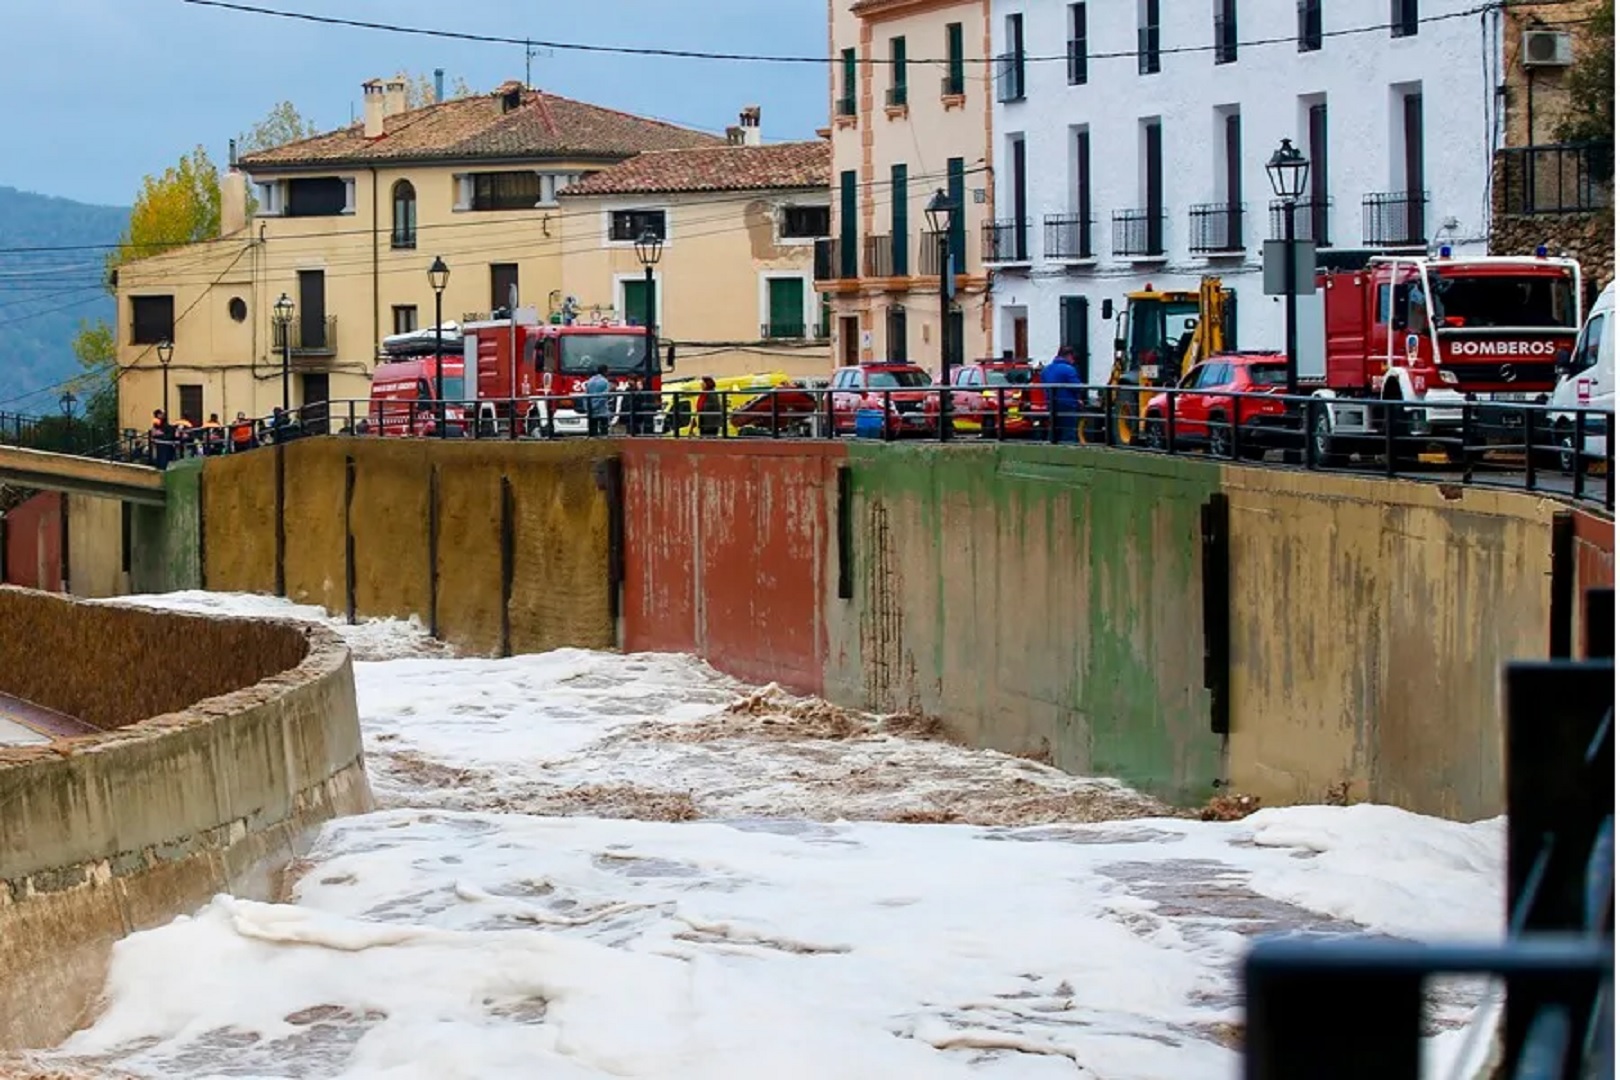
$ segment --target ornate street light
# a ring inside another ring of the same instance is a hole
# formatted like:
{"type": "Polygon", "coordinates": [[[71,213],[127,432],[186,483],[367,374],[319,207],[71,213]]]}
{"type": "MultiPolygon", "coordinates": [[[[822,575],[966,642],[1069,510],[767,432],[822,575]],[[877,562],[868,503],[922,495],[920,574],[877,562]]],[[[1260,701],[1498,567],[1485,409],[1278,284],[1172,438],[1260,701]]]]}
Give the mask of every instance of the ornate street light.
{"type": "Polygon", "coordinates": [[[282,340],[282,406],[284,421],[290,412],[291,331],[291,327],[295,306],[290,297],[284,292],[274,304],[275,323],[280,327],[282,340]]]}
{"type": "Polygon", "coordinates": [[[1297,201],[1307,188],[1310,162],[1286,137],[1267,163],[1266,170],[1275,195],[1281,200],[1284,219],[1284,245],[1286,392],[1291,396],[1298,394],[1297,298],[1295,289],[1296,265],[1296,215],[1297,201]]]}
{"type": "MultiPolygon", "coordinates": [[[[645,324],[644,389],[650,389],[658,372],[655,341],[656,301],[654,290],[654,268],[661,257],[663,238],[651,228],[645,228],[634,244],[635,253],[644,270],[645,324]]],[[[640,393],[631,393],[630,434],[641,434],[639,419],[640,393]]]]}
{"type": "Polygon", "coordinates": [[[443,294],[447,286],[450,275],[449,268],[440,255],[435,257],[427,272],[430,283],[435,295],[435,397],[437,401],[437,432],[442,438],[445,434],[445,417],[442,357],[443,294]]]}
{"type": "Polygon", "coordinates": [[[956,215],[960,209],[944,189],[937,189],[926,205],[925,213],[930,229],[935,233],[938,246],[941,362],[941,439],[950,439],[954,433],[954,420],[951,414],[952,401],[950,393],[952,352],[950,308],[955,289],[955,278],[960,269],[952,264],[951,235],[956,215]]]}
{"type": "Polygon", "coordinates": [[[163,411],[165,423],[169,422],[169,368],[173,358],[174,348],[172,341],[165,339],[158,344],[156,349],[163,372],[163,411]]]}

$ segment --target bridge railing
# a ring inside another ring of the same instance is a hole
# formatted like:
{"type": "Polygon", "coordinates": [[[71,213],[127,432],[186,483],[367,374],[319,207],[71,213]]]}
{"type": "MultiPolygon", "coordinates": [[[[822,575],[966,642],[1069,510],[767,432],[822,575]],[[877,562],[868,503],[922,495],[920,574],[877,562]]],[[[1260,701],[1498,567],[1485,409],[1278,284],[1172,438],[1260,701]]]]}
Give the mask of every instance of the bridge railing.
{"type": "Polygon", "coordinates": [[[1613,926],[1614,886],[1614,739],[1613,590],[1589,592],[1587,659],[1508,664],[1505,673],[1508,845],[1506,938],[1502,943],[1443,947],[1390,942],[1261,940],[1252,948],[1243,966],[1246,1002],[1245,1077],[1249,1080],[1368,1077],[1414,1080],[1421,1075],[1425,981],[1437,975],[1470,974],[1498,977],[1506,987],[1499,1034],[1503,1076],[1557,1078],[1614,1075],[1613,926]]]}

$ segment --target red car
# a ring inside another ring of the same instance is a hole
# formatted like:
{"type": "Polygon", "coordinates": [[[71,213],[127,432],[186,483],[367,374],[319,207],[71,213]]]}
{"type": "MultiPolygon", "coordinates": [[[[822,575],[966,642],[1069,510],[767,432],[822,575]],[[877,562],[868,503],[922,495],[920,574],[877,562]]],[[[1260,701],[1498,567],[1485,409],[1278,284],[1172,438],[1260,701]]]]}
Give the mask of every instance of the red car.
{"type": "MultiPolygon", "coordinates": [[[[1026,436],[1037,430],[1043,403],[1037,400],[1039,379],[1032,365],[1024,360],[982,360],[954,368],[951,376],[953,427],[958,431],[982,434],[985,438],[1026,436]]],[[[931,417],[936,416],[940,405],[939,394],[931,394],[925,408],[931,417]]]]}
{"type": "Polygon", "coordinates": [[[924,368],[904,362],[875,362],[835,370],[829,389],[831,393],[834,431],[840,434],[854,433],[857,429],[857,413],[868,411],[887,412],[887,434],[892,437],[914,434],[927,434],[937,431],[937,422],[926,406],[928,398],[938,398],[938,390],[931,390],[932,378],[924,368]]]}
{"type": "MultiPolygon", "coordinates": [[[[1175,395],[1173,428],[1176,447],[1187,445],[1204,446],[1213,457],[1231,457],[1234,415],[1241,432],[1237,435],[1244,457],[1259,459],[1268,448],[1300,444],[1300,432],[1294,427],[1285,402],[1243,395],[1282,394],[1286,388],[1286,357],[1272,352],[1216,354],[1188,371],[1178,384],[1181,392],[1175,395]]],[[[1144,415],[1143,439],[1151,447],[1162,449],[1170,446],[1170,394],[1160,393],[1150,399],[1144,415]]]]}

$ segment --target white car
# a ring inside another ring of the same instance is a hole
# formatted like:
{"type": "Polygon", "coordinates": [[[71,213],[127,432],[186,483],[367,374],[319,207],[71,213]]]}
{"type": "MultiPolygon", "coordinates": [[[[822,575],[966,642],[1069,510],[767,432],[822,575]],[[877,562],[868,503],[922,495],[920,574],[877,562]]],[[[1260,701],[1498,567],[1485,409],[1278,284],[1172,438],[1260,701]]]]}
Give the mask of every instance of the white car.
{"type": "MultiPolygon", "coordinates": [[[[1602,459],[1607,454],[1605,413],[1612,415],[1614,411],[1614,354],[1615,328],[1614,287],[1613,282],[1605,288],[1592,308],[1568,361],[1560,361],[1559,380],[1550,399],[1550,406],[1595,411],[1581,413],[1583,433],[1582,454],[1589,461],[1602,459]]],[[[1560,465],[1565,473],[1574,472],[1576,413],[1555,413],[1551,417],[1560,451],[1560,465]]]]}

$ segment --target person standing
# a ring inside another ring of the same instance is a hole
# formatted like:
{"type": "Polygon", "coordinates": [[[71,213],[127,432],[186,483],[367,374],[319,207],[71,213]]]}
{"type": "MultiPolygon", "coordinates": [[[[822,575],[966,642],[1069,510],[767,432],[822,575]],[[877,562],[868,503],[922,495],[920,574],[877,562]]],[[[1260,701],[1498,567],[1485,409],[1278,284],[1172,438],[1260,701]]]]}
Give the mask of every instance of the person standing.
{"type": "Polygon", "coordinates": [[[1055,358],[1045,366],[1041,373],[1042,384],[1051,388],[1047,393],[1057,442],[1073,443],[1078,441],[1079,415],[1081,396],[1081,380],[1074,364],[1072,347],[1064,345],[1059,350],[1055,358]]]}
{"type": "Polygon", "coordinates": [[[607,365],[600,364],[585,386],[587,398],[588,433],[592,436],[604,436],[608,434],[613,410],[613,403],[610,395],[612,387],[607,375],[608,371],[607,365]]]}
{"type": "Polygon", "coordinates": [[[166,469],[174,459],[173,431],[169,424],[165,413],[162,409],[154,410],[152,423],[148,435],[148,441],[151,451],[153,465],[159,469],[166,469]]]}

